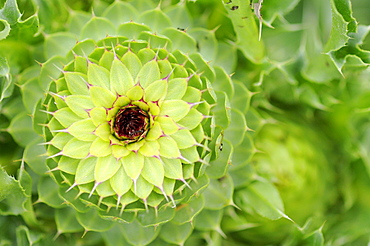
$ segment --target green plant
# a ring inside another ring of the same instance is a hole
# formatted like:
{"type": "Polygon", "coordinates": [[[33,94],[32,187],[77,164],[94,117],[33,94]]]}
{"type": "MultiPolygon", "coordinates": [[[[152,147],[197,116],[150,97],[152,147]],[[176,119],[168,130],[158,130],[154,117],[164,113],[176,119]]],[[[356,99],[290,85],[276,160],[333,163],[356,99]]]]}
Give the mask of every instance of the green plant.
{"type": "Polygon", "coordinates": [[[368,221],[359,219],[368,215],[369,120],[369,48],[367,35],[369,31],[365,0],[316,0],[260,1],[182,0],[82,1],[60,0],[50,1],[0,0],[0,245],[118,245],[235,245],[341,245],[368,244],[368,221]]]}
{"type": "MultiPolygon", "coordinates": [[[[274,245],[280,243],[290,245],[310,244],[317,237],[322,237],[321,231],[325,220],[325,215],[334,204],[338,192],[334,182],[336,174],[330,160],[333,160],[334,156],[331,149],[330,142],[320,128],[312,124],[308,124],[308,119],[297,121],[292,119],[289,114],[277,115],[270,112],[263,111],[259,113],[255,112],[259,120],[259,124],[252,136],[256,148],[258,152],[254,154],[244,169],[249,169],[249,178],[237,186],[234,194],[236,206],[241,209],[228,208],[223,224],[224,230],[229,232],[238,242],[245,242],[257,245],[274,245]]],[[[231,169],[233,175],[237,175],[235,171],[231,169]]]]}
{"type": "MultiPolygon", "coordinates": [[[[15,235],[18,241],[25,240],[46,245],[53,238],[60,243],[78,243],[81,237],[88,237],[91,231],[102,232],[95,240],[113,244],[116,239],[135,245],[145,245],[153,241],[183,244],[193,230],[192,221],[207,204],[204,197],[212,196],[201,190],[215,190],[219,185],[216,180],[226,175],[228,162],[217,159],[222,137],[237,133],[243,135],[247,128],[243,114],[237,112],[238,126],[232,124],[228,131],[232,115],[228,105],[234,91],[230,77],[222,66],[227,63],[216,52],[219,46],[232,49],[231,45],[216,39],[213,31],[202,28],[191,28],[190,17],[185,2],[169,5],[143,1],[134,2],[94,3],[94,15],[73,11],[68,14],[67,27],[64,31],[37,36],[41,50],[27,50],[30,57],[40,56],[39,64],[27,67],[16,80],[20,89],[4,103],[4,110],[12,113],[7,130],[19,146],[24,147],[21,165],[17,174],[18,181],[2,172],[7,183],[18,192],[16,204],[6,192],[3,213],[20,214],[32,230],[22,225],[16,228],[37,237],[24,239],[22,235],[15,235]],[[55,209],[52,215],[44,217],[45,205],[55,209]],[[11,211],[9,206],[17,206],[18,212],[11,211]],[[37,193],[36,206],[31,205],[37,193]],[[56,237],[48,234],[56,230],[56,237]],[[37,185],[36,190],[32,191],[32,185],[37,185]],[[12,107],[18,107],[17,112],[13,111],[12,107]],[[27,178],[27,185],[21,182],[27,178]]],[[[232,203],[230,199],[233,185],[223,188],[230,196],[213,199],[221,209],[232,203]]],[[[15,1],[7,1],[2,12],[20,15],[15,1]]],[[[17,20],[4,44],[11,45],[12,33],[21,30],[21,22],[17,20]]],[[[247,105],[250,97],[249,93],[240,95],[247,105]]],[[[6,81],[10,84],[10,76],[5,76],[6,81]]],[[[228,63],[225,69],[233,69],[228,63]]],[[[38,26],[37,20],[30,25],[38,26]]]]}

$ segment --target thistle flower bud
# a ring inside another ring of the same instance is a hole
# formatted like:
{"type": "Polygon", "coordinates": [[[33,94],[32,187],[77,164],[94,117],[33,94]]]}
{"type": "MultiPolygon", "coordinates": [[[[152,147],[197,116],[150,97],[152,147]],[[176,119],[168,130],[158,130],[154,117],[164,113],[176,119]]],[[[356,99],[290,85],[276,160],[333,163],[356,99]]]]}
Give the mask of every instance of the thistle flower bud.
{"type": "Polygon", "coordinates": [[[64,67],[60,77],[52,83],[49,95],[46,100],[46,111],[53,112],[48,119],[47,128],[50,132],[46,140],[51,143],[49,147],[49,155],[53,157],[57,164],[57,169],[64,173],[65,161],[75,163],[75,171],[69,173],[71,177],[64,176],[63,180],[81,193],[88,193],[89,197],[96,196],[99,206],[111,207],[113,199],[116,206],[122,208],[129,204],[122,198],[128,196],[134,197],[133,201],[140,200],[146,206],[157,207],[161,200],[165,202],[170,199],[175,207],[174,195],[179,193],[188,185],[189,179],[198,176],[195,172],[184,174],[185,166],[194,166],[207,152],[205,138],[207,133],[203,130],[203,126],[207,121],[202,112],[210,107],[201,90],[210,90],[210,85],[205,82],[209,79],[202,75],[190,58],[178,50],[172,54],[168,49],[151,47],[149,41],[117,41],[114,46],[99,45],[86,57],[75,54],[73,60],[64,67]],[[159,194],[163,197],[149,203],[150,198],[159,194]]]}

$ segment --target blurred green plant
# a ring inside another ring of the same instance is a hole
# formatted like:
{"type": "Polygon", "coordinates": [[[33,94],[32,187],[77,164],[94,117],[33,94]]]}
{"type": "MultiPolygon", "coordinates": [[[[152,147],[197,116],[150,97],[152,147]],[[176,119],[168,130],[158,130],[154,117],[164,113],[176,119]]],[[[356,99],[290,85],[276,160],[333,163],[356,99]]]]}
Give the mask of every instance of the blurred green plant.
{"type": "MultiPolygon", "coordinates": [[[[307,119],[303,120],[297,120],[287,113],[279,114],[264,111],[258,112],[251,111],[258,120],[256,129],[251,135],[257,152],[252,156],[249,162],[245,164],[244,170],[249,170],[249,178],[236,187],[234,198],[237,208],[229,208],[225,214],[222,227],[225,231],[229,232],[233,239],[240,243],[245,243],[253,245],[296,245],[309,244],[314,237],[321,237],[317,244],[324,242],[321,231],[325,221],[325,216],[337,198],[338,189],[335,184],[336,174],[334,167],[330,160],[334,160],[330,143],[325,135],[320,129],[307,119]]],[[[242,171],[234,168],[229,171],[235,176],[242,171]]]]}

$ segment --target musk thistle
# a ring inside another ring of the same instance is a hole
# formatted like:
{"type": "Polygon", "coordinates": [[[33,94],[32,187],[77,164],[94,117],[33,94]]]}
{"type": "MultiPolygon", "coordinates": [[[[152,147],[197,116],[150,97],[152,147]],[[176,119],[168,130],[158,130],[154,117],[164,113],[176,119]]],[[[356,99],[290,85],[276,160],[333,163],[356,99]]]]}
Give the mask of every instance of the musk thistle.
{"type": "Polygon", "coordinates": [[[228,245],[253,244],[324,245],[324,234],[332,245],[368,243],[367,220],[354,221],[355,226],[348,230],[348,219],[365,218],[368,213],[366,191],[369,158],[368,149],[368,51],[364,50],[368,27],[359,25],[352,16],[351,2],[355,5],[365,1],[282,1],[202,0],[101,0],[93,1],[41,0],[19,1],[20,11],[15,0],[6,0],[0,11],[0,245],[114,245],[228,245]],[[319,214],[319,223],[303,223],[314,214],[319,214]],[[340,188],[330,186],[333,169],[340,188]],[[322,227],[321,214],[329,221],[322,227]],[[330,147],[325,149],[316,145],[324,142],[330,147]],[[326,142],[322,134],[333,139],[326,142]],[[332,22],[326,20],[332,14],[332,22]]]}
{"type": "MultiPolygon", "coordinates": [[[[64,67],[59,78],[52,82],[48,91],[49,95],[43,104],[49,116],[46,123],[45,134],[48,147],[48,156],[57,163],[53,170],[61,172],[62,182],[70,185],[69,191],[76,187],[80,194],[87,193],[89,198],[99,200],[98,204],[104,205],[109,208],[115,205],[123,211],[125,206],[138,200],[146,206],[157,208],[162,202],[171,200],[175,207],[180,191],[189,186],[190,179],[195,179],[199,176],[195,169],[208,164],[204,159],[209,152],[208,139],[212,139],[209,116],[211,117],[210,105],[215,102],[209,93],[212,89],[209,79],[201,73],[193,59],[178,50],[171,54],[167,48],[154,47],[149,41],[157,37],[152,34],[147,41],[123,41],[117,38],[109,38],[102,43],[110,43],[110,46],[97,46],[87,57],[74,54],[74,59],[64,67]]],[[[182,31],[171,30],[182,36],[182,31]]],[[[126,23],[131,26],[136,23],[126,23]]]]}

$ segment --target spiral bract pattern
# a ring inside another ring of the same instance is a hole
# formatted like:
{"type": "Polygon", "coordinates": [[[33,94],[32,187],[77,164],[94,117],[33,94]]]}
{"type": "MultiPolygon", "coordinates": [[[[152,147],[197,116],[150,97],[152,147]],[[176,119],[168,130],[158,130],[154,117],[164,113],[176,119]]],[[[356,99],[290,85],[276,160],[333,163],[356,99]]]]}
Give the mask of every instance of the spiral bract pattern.
{"type": "Polygon", "coordinates": [[[63,68],[61,77],[53,82],[46,103],[46,111],[50,114],[47,125],[48,133],[49,154],[58,162],[56,169],[62,171],[63,181],[70,184],[70,189],[77,187],[80,193],[88,193],[89,197],[97,196],[100,203],[109,206],[123,206],[140,199],[144,204],[156,207],[163,200],[171,200],[175,206],[173,195],[188,185],[188,179],[195,178],[193,170],[196,162],[203,162],[202,157],[207,152],[204,144],[206,136],[202,124],[206,121],[211,109],[206,97],[211,89],[208,79],[198,72],[196,64],[186,55],[178,50],[172,53],[164,48],[152,48],[149,42],[124,41],[120,38],[107,38],[104,43],[110,44],[97,46],[86,56],[75,54],[73,60],[63,68]]]}

